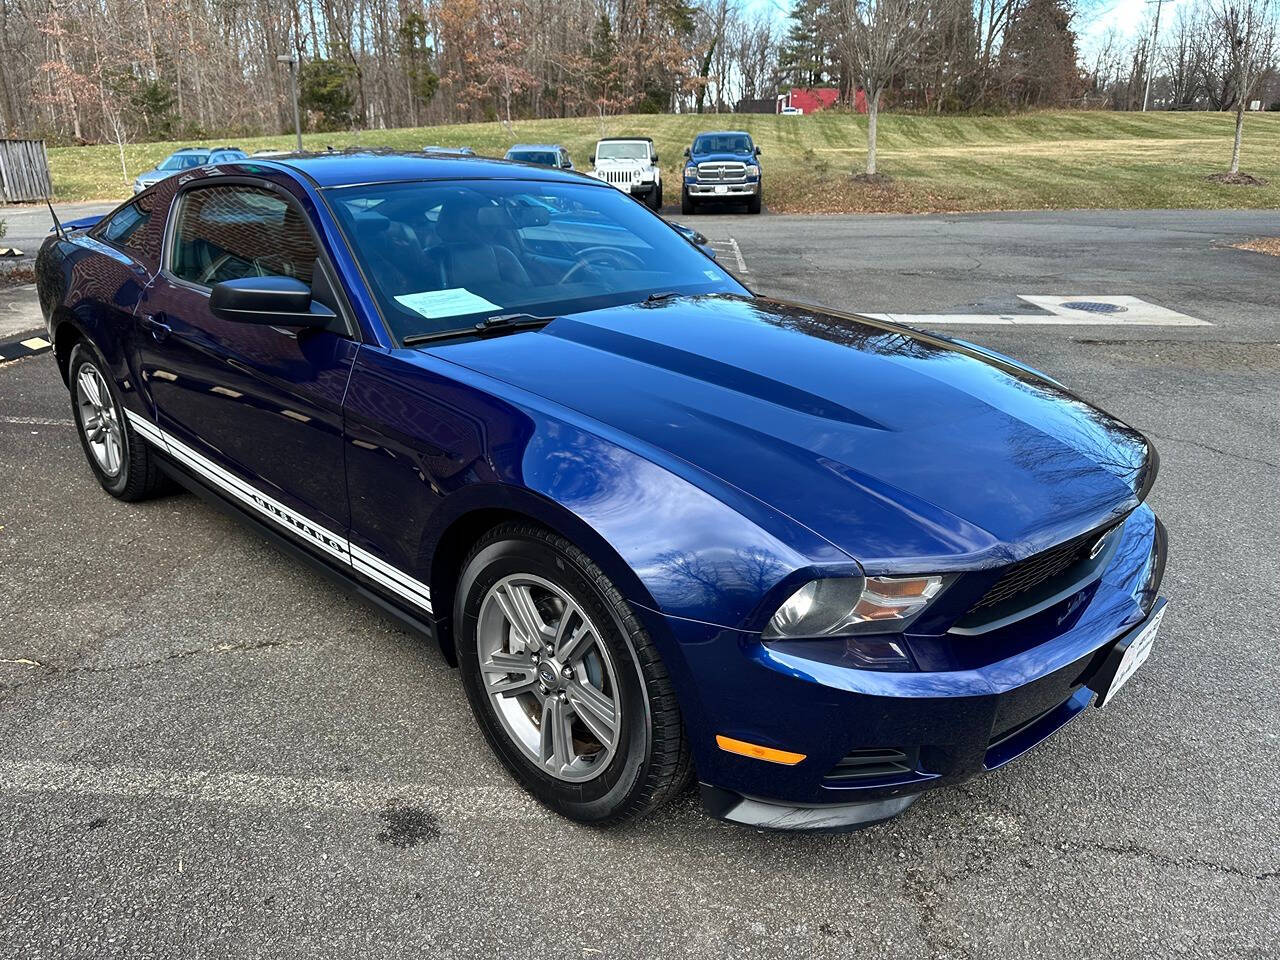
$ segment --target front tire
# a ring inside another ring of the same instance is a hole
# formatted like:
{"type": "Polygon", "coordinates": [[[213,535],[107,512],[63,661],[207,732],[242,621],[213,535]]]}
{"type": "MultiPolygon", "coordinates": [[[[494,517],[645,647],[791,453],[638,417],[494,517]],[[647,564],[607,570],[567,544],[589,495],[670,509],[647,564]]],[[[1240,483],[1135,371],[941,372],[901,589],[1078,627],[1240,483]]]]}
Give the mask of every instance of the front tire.
{"type": "Polygon", "coordinates": [[[83,341],[73,348],[69,360],[69,385],[75,423],[88,462],[100,484],[109,494],[123,501],[137,502],[167,491],[170,486],[167,477],[159,470],[152,452],[129,423],[108,366],[96,351],[83,341]]]}
{"type": "Polygon", "coordinates": [[[747,212],[752,215],[761,213],[762,205],[762,195],[758,192],[748,200],[747,207],[747,212]]]}
{"type": "Polygon", "coordinates": [[[673,796],[686,784],[690,771],[689,750],[671,681],[650,639],[626,601],[596,564],[565,539],[535,525],[511,523],[495,528],[478,541],[466,562],[454,602],[458,625],[457,650],[461,675],[470,705],[488,742],[508,771],[540,801],[564,816],[586,823],[611,824],[645,814],[673,796]]]}
{"type": "Polygon", "coordinates": [[[682,191],[681,204],[681,213],[686,216],[695,214],[695,204],[693,200],[686,191],[682,191]]]}

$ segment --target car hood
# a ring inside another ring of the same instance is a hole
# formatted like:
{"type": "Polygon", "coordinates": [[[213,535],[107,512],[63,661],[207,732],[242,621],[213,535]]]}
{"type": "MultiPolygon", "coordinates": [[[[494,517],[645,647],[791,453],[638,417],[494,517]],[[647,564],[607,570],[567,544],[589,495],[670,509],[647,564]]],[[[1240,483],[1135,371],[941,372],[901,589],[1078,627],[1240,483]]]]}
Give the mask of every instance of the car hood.
{"type": "Polygon", "coordinates": [[[1123,516],[1139,503],[1154,474],[1155,460],[1141,434],[1026,368],[971,347],[897,326],[775,301],[733,295],[674,299],[562,317],[539,331],[433,347],[434,354],[578,411],[684,462],[727,483],[804,525],[859,561],[869,573],[935,571],[993,566],[1016,560],[1123,516]]]}
{"type": "Polygon", "coordinates": [[[697,164],[707,162],[740,162],[744,164],[758,164],[759,159],[750,154],[727,152],[720,153],[693,154],[689,162],[697,164]]]}
{"type": "Polygon", "coordinates": [[[151,183],[158,182],[179,171],[161,171],[157,169],[153,169],[139,174],[135,179],[140,182],[151,183]]]}

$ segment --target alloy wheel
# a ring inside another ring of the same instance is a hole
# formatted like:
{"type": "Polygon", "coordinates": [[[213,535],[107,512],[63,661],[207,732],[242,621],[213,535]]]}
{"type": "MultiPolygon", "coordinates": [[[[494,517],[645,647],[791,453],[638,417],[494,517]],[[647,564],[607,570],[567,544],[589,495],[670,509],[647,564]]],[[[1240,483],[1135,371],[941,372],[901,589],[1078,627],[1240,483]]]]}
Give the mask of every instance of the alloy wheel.
{"type": "Polygon", "coordinates": [[[103,376],[93,363],[86,362],[80,366],[76,380],[76,404],[79,418],[89,448],[99,469],[108,477],[113,478],[119,475],[123,464],[124,439],[113,400],[103,376]]]}
{"type": "Polygon", "coordinates": [[[596,626],[580,606],[564,589],[549,581],[531,574],[510,574],[490,587],[480,605],[476,634],[477,651],[483,687],[504,730],[525,756],[544,772],[562,781],[576,782],[588,781],[603,772],[617,751],[622,730],[619,689],[614,661],[596,626]]]}

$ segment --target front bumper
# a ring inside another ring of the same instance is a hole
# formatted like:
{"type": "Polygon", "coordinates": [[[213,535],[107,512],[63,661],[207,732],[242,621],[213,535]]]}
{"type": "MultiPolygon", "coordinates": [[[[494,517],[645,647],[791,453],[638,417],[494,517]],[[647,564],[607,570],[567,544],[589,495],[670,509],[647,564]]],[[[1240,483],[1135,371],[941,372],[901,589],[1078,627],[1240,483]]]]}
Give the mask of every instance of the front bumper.
{"type": "Polygon", "coordinates": [[[711,199],[722,198],[739,198],[753,196],[759,192],[760,185],[758,181],[735,183],[703,183],[686,181],[685,190],[692,197],[711,199]]]}
{"type": "MultiPolygon", "coordinates": [[[[1020,652],[971,669],[901,672],[862,670],[806,658],[760,641],[759,635],[662,618],[680,648],[671,674],[679,689],[705,804],[712,815],[749,825],[783,829],[848,829],[876,822],[904,811],[920,793],[994,770],[1042,742],[1081,713],[1096,695],[1089,685],[1105,670],[1111,650],[1144,624],[1151,612],[1163,562],[1153,513],[1143,505],[1127,519],[1121,541],[1100,579],[1057,607],[1037,615],[1040,625],[1051,624],[1051,636],[1020,652]],[[805,755],[801,762],[785,765],[727,752],[717,746],[716,735],[805,755]]],[[[961,638],[955,642],[981,642],[981,638],[961,638]]]]}

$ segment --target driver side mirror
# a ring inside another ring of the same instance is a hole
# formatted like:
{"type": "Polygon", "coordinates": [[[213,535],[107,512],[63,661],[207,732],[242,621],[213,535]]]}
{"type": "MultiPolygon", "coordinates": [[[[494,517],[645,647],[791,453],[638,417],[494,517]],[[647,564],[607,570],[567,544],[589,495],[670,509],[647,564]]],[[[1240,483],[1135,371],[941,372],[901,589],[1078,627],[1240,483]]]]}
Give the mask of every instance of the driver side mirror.
{"type": "Polygon", "coordinates": [[[757,157],[761,156],[761,148],[758,146],[754,147],[753,155],[757,157]]]}
{"type": "Polygon", "coordinates": [[[652,164],[659,164],[659,156],[656,152],[652,154],[652,164]]]}
{"type": "Polygon", "coordinates": [[[686,158],[691,158],[691,148],[686,147],[682,155],[686,158]]]}
{"type": "Polygon", "coordinates": [[[235,278],[217,284],[211,289],[209,307],[215,316],[227,321],[286,327],[324,328],[332,324],[337,316],[328,307],[313,301],[311,288],[296,278],[281,276],[235,278]]]}
{"type": "Polygon", "coordinates": [[[589,157],[589,162],[593,164],[596,162],[596,155],[592,153],[589,157]]]}

